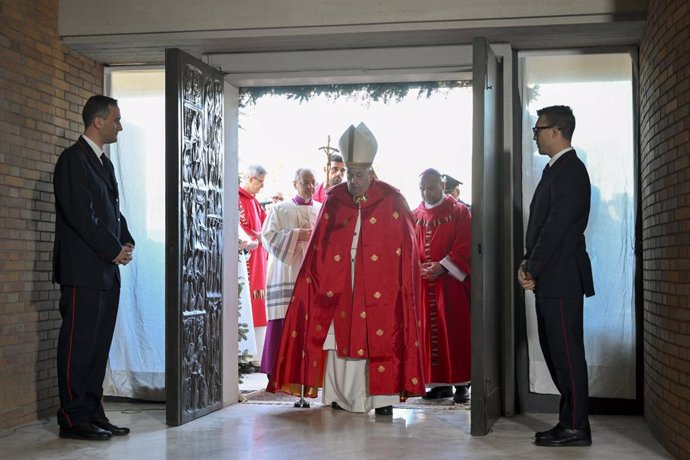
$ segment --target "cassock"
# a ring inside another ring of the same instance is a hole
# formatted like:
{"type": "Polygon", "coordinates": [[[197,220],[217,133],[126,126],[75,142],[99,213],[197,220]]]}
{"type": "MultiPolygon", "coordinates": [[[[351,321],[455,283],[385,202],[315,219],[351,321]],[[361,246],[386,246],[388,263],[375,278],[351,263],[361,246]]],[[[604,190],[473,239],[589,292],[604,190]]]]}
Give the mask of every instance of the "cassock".
{"type": "Polygon", "coordinates": [[[374,180],[369,188],[366,201],[355,203],[345,182],[330,188],[316,224],[287,312],[275,367],[268,384],[268,392],[281,391],[297,395],[304,384],[304,396],[315,397],[324,380],[324,367],[327,355],[324,346],[329,328],[333,326],[337,357],[366,364],[363,369],[368,373],[368,388],[363,389],[368,396],[395,395],[397,401],[425,393],[423,373],[419,310],[419,271],[417,249],[414,239],[414,224],[405,200],[395,188],[383,182],[374,180]],[[351,245],[356,240],[356,258],[351,259],[351,245]],[[359,223],[358,237],[354,236],[359,223]]]}
{"type": "Polygon", "coordinates": [[[254,196],[239,187],[239,225],[252,240],[258,240],[259,244],[257,248],[249,252],[248,261],[249,284],[252,310],[253,324],[256,335],[258,354],[255,358],[260,360],[263,346],[263,339],[267,322],[265,299],[266,289],[266,268],[267,254],[261,243],[260,234],[266,213],[254,196]]]}
{"type": "Polygon", "coordinates": [[[413,213],[416,224],[417,245],[419,250],[420,262],[440,262],[448,272],[433,281],[422,279],[422,323],[423,345],[426,360],[425,377],[427,383],[452,385],[467,384],[471,379],[470,277],[471,233],[471,219],[469,210],[450,195],[445,195],[440,204],[428,209],[423,201],[413,213]]]}
{"type": "Polygon", "coordinates": [[[278,203],[272,209],[264,223],[262,233],[263,245],[269,253],[267,275],[266,304],[268,321],[260,371],[269,375],[273,368],[273,363],[278,349],[285,313],[292,295],[293,288],[307,248],[307,241],[298,241],[299,232],[301,228],[314,228],[321,205],[311,200],[307,203],[298,195],[291,200],[278,203]]]}

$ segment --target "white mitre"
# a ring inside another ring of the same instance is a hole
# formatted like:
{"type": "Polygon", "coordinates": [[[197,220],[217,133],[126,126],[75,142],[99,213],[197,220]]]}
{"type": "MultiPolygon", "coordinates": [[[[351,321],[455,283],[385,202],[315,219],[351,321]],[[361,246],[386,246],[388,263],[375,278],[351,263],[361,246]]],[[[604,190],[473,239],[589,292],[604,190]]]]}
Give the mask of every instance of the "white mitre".
{"type": "Polygon", "coordinates": [[[345,162],[349,167],[356,166],[371,166],[376,155],[378,146],[376,139],[373,134],[363,122],[356,127],[351,124],[345,131],[340,138],[339,143],[340,152],[345,162]]]}

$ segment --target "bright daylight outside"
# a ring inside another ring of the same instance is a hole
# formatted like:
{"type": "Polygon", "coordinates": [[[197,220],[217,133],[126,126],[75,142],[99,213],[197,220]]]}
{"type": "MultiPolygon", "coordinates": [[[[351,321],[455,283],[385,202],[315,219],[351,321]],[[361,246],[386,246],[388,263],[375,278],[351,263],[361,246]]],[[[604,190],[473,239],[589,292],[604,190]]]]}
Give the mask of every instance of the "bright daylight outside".
{"type": "MultiPolygon", "coordinates": [[[[338,140],[349,126],[364,122],[377,139],[378,151],[373,166],[378,178],[401,190],[412,210],[422,201],[419,189],[419,175],[424,169],[433,168],[462,182],[460,198],[471,205],[472,111],[472,93],[470,87],[439,88],[429,93],[419,88],[412,88],[401,100],[374,101],[365,90],[332,97],[322,94],[312,94],[305,102],[283,95],[267,95],[257,98],[255,103],[245,103],[239,110],[239,169],[240,175],[251,164],[261,164],[268,171],[263,188],[256,197],[261,202],[269,202],[279,191],[287,201],[296,194],[293,184],[295,171],[301,167],[313,168],[318,183],[325,181],[326,154],[323,147],[338,147],[338,140]]],[[[266,387],[266,375],[256,374],[242,375],[242,393],[252,393],[252,400],[279,400],[285,396],[257,391],[266,387]]]]}
{"type": "Polygon", "coordinates": [[[350,124],[365,123],[377,138],[378,152],[373,166],[379,178],[400,189],[413,209],[421,200],[418,188],[419,173],[427,168],[432,167],[461,181],[461,199],[471,204],[472,88],[441,88],[428,95],[414,88],[400,101],[371,101],[364,92],[336,98],[318,95],[305,102],[290,100],[287,96],[269,95],[259,98],[255,104],[247,104],[239,110],[239,169],[240,173],[250,164],[262,164],[268,171],[264,188],[256,197],[261,201],[267,201],[279,191],[288,200],[294,193],[293,182],[295,170],[300,167],[311,167],[316,173],[317,182],[323,182],[326,157],[321,147],[326,147],[330,135],[330,146],[337,148],[340,136],[350,124]]]}

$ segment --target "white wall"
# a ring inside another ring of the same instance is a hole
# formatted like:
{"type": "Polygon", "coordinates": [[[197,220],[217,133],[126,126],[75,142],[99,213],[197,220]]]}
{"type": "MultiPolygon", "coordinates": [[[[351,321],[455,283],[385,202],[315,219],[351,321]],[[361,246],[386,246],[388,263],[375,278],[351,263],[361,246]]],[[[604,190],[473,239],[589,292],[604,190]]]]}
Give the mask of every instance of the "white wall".
{"type": "Polygon", "coordinates": [[[223,406],[237,403],[239,398],[238,371],[238,307],[237,303],[238,295],[238,268],[237,264],[238,244],[238,218],[237,211],[238,193],[237,189],[238,153],[238,115],[237,111],[238,89],[226,83],[224,89],[225,146],[224,169],[224,209],[223,236],[224,240],[223,275],[223,366],[223,406]]]}

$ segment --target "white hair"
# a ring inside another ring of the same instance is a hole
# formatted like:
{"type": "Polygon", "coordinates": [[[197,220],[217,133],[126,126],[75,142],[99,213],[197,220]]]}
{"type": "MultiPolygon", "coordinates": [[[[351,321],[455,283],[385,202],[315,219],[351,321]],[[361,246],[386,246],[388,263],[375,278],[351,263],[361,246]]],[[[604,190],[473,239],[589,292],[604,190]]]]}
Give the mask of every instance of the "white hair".
{"type": "Polygon", "coordinates": [[[262,166],[258,164],[252,164],[247,167],[246,174],[249,176],[257,177],[259,176],[266,175],[267,173],[266,169],[262,166]]]}

